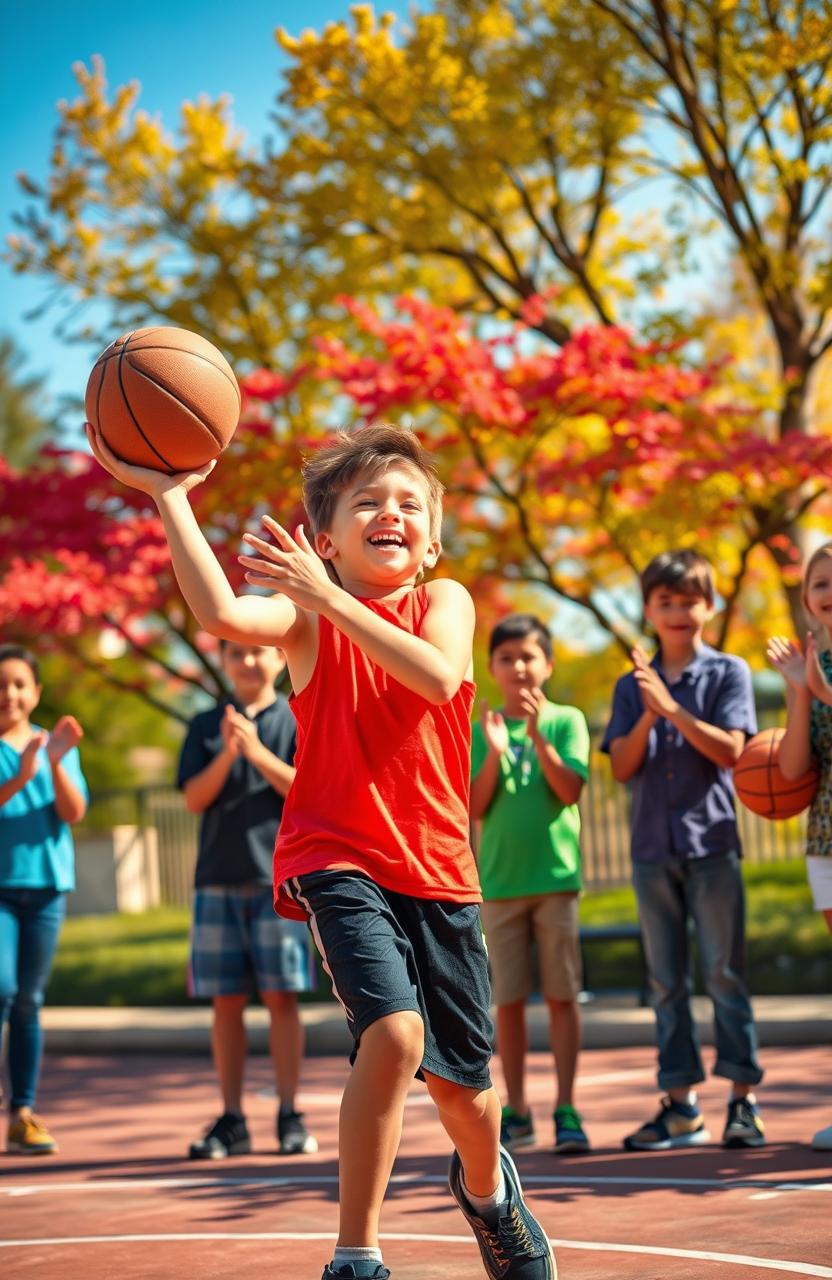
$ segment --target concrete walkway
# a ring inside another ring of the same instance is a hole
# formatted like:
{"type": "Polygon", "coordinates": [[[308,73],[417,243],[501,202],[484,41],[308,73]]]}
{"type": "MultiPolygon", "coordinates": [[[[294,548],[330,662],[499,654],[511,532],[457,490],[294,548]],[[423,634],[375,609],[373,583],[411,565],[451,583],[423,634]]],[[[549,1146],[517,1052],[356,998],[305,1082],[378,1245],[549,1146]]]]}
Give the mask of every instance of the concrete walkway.
{"type": "MultiPolygon", "coordinates": [[[[209,1053],[211,1008],[196,1005],[172,1008],[95,1008],[45,1007],[42,1016],[47,1052],[70,1054],[173,1053],[209,1053]]],[[[753,1000],[761,1046],[832,1044],[832,995],[826,996],[760,996],[753,1000]]],[[[654,1022],[652,1009],[638,1007],[631,997],[594,998],[582,1006],[584,1048],[591,1049],[654,1045],[654,1022]]],[[[340,1006],[334,1003],[303,1005],[302,1014],[306,1030],[308,1055],[348,1054],[351,1042],[340,1006]]],[[[529,1007],[529,1047],[533,1050],[547,1049],[546,1008],[537,1002],[529,1007]]],[[[266,1052],[267,1011],[259,1007],[249,1009],[246,1016],[253,1050],[266,1052]]],[[[696,997],[693,1005],[702,1043],[712,1044],[711,1005],[705,997],[696,997]]]]}

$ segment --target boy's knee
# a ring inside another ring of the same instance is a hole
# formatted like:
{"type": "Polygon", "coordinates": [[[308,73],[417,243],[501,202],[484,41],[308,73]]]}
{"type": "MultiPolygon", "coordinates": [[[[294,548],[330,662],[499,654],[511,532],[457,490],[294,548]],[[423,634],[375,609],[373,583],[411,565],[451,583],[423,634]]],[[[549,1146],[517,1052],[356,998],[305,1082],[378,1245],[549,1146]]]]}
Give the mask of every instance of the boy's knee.
{"type": "Polygon", "coordinates": [[[373,1023],[362,1035],[362,1049],[370,1048],[374,1055],[384,1056],[392,1064],[413,1075],[420,1067],[424,1053],[424,1026],[420,1013],[404,1009],[385,1016],[373,1023]]]}
{"type": "Polygon", "coordinates": [[[474,1089],[425,1072],[426,1081],[432,1099],[441,1112],[461,1120],[480,1119],[486,1112],[488,1090],[474,1089]]]}

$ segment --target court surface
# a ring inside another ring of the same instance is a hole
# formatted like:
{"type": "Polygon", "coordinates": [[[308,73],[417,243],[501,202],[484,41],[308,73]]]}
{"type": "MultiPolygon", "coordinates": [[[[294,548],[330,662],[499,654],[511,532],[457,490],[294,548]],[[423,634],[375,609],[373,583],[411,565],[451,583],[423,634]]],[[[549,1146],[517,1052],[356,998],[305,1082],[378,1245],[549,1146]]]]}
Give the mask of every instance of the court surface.
{"type": "MultiPolygon", "coordinates": [[[[219,1162],[190,1162],[182,1156],[216,1111],[212,1070],[206,1058],[88,1058],[47,1056],[39,1105],[62,1148],[51,1158],[0,1157],[0,1274],[7,1280],[239,1280],[319,1280],[335,1234],[337,1104],[348,1067],[341,1059],[317,1058],[307,1062],[301,1105],[321,1144],[318,1155],[280,1159],[276,1154],[268,1065],[263,1057],[250,1063],[248,1117],[256,1155],[219,1162]]],[[[832,1153],[811,1152],[807,1138],[832,1118],[832,1063],[828,1047],[765,1050],[767,1077],[760,1095],[771,1142],[761,1151],[725,1151],[717,1144],[724,1117],[725,1083],[710,1080],[699,1094],[715,1143],[692,1151],[632,1155],[621,1150],[621,1136],[654,1111],[657,1098],[649,1049],[597,1051],[583,1055],[579,1102],[594,1149],[588,1156],[557,1158],[547,1149],[551,1141],[549,1060],[541,1053],[530,1056],[531,1095],[541,1145],[516,1157],[528,1198],[554,1242],[561,1280],[760,1280],[777,1275],[832,1277],[832,1153]]],[[[383,1222],[385,1259],[394,1280],[472,1280],[483,1276],[478,1251],[444,1184],[449,1147],[422,1086],[414,1084],[383,1222]]]]}

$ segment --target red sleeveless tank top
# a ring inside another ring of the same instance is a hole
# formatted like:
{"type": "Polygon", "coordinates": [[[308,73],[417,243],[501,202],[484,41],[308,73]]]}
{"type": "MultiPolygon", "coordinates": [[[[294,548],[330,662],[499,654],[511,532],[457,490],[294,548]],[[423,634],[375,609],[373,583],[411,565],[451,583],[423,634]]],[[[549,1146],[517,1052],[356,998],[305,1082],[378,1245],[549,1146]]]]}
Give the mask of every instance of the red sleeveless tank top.
{"type": "MultiPolygon", "coordinates": [[[[287,796],[274,854],[275,907],[281,915],[302,918],[304,913],[281,887],[291,877],[318,870],[346,869],[361,872],[383,887],[409,896],[466,903],[481,901],[477,869],[469,841],[470,718],[476,686],[466,680],[448,703],[436,707],[394,679],[324,617],[319,618],[319,654],[310,684],[289,700],[297,722],[296,776],[287,796]]],[[[398,627],[417,635],[429,603],[423,585],[391,603],[364,599],[362,604],[398,627]]]]}

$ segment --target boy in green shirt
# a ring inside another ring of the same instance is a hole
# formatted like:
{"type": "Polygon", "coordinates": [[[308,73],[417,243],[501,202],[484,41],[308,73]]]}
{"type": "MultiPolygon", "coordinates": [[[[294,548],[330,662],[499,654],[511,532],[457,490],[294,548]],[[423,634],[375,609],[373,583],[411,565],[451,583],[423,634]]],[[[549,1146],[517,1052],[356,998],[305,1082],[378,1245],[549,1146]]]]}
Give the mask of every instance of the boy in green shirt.
{"type": "Polygon", "coordinates": [[[578,800],[588,773],[589,732],[579,709],[548,702],[542,690],[553,669],[551,636],[545,624],[530,613],[506,616],[494,629],[489,639],[490,669],[503,697],[503,710],[493,712],[483,703],[480,723],[473,728],[471,818],[482,821],[478,857],[483,898],[482,917],[489,952],[496,1017],[496,1037],[508,1094],[508,1105],[503,1108],[502,1143],[512,1150],[535,1143],[534,1128],[525,1093],[526,1003],[534,988],[532,942],[537,946],[541,988],[549,1010],[550,1041],[556,1065],[555,1152],[585,1152],[590,1146],[572,1099],[581,1034],[577,999],[581,986],[578,905],[581,877],[578,800]]]}

